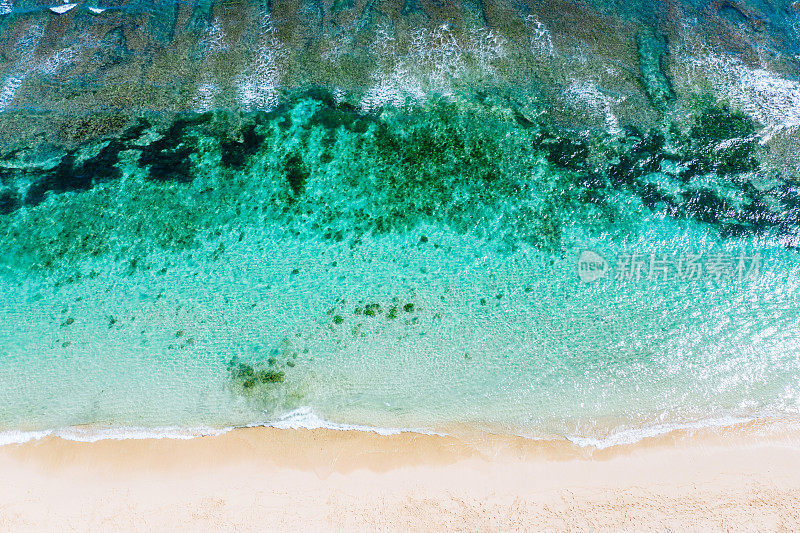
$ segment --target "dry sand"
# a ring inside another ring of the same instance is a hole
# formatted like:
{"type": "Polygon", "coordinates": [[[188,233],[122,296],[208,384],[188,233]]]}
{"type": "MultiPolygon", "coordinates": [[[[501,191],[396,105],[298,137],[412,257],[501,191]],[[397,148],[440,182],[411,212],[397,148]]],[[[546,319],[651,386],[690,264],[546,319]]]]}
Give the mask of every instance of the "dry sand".
{"type": "Polygon", "coordinates": [[[336,531],[382,530],[399,531],[462,530],[467,531],[629,531],[800,530],[800,442],[796,434],[768,432],[752,424],[735,428],[674,433],[631,445],[602,450],[579,448],[565,442],[546,442],[488,435],[455,438],[404,433],[393,437],[354,431],[315,430],[239,429],[220,436],[183,440],[112,440],[84,443],[53,438],[0,448],[0,531],[92,530],[191,531],[263,531],[267,530],[336,531]]]}

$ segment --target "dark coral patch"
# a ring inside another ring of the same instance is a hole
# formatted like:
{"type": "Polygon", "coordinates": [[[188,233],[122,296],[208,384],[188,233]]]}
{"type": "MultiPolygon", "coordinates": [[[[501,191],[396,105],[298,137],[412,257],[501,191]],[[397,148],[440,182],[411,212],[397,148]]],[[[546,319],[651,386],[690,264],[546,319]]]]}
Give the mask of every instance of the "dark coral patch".
{"type": "Polygon", "coordinates": [[[42,176],[31,184],[26,197],[26,203],[30,205],[35,205],[40,203],[44,200],[46,193],[50,191],[58,193],[70,191],[85,190],[91,188],[91,176],[86,173],[80,172],[75,172],[75,160],[74,153],[67,153],[60,161],[56,167],[49,171],[44,171],[42,176]]]}
{"type": "Polygon", "coordinates": [[[718,197],[711,191],[707,189],[702,189],[694,191],[688,191],[683,194],[685,200],[681,205],[685,213],[702,222],[711,223],[718,222],[726,215],[730,208],[729,204],[723,199],[718,197]]]}
{"type": "Polygon", "coordinates": [[[620,157],[618,163],[610,165],[608,175],[612,183],[618,186],[625,185],[637,188],[639,178],[659,170],[661,163],[666,157],[663,151],[665,140],[663,134],[656,132],[651,132],[650,134],[636,140],[628,151],[620,157]]]}
{"type": "Polygon", "coordinates": [[[703,111],[690,132],[692,150],[690,168],[695,175],[714,171],[720,174],[733,174],[751,171],[759,166],[754,154],[756,148],[755,125],[751,119],[742,113],[733,112],[723,107],[710,107],[703,111]]]}
{"type": "Polygon", "coordinates": [[[353,106],[347,103],[343,103],[339,105],[327,105],[322,107],[315,113],[310,122],[310,125],[319,125],[329,130],[335,130],[341,127],[356,133],[365,133],[373,121],[369,116],[361,113],[353,106]]]}
{"type": "Polygon", "coordinates": [[[16,210],[20,206],[19,197],[17,193],[9,188],[0,190],[0,215],[6,215],[16,210]]]}
{"type": "Polygon", "coordinates": [[[242,141],[234,140],[223,140],[220,144],[222,164],[230,168],[239,169],[244,166],[248,158],[257,152],[266,137],[257,133],[255,124],[249,124],[242,129],[242,141]]]}
{"type": "Polygon", "coordinates": [[[148,167],[148,178],[157,181],[175,181],[185,183],[192,181],[195,177],[192,172],[190,156],[196,152],[195,139],[188,134],[192,127],[205,123],[211,119],[212,113],[207,113],[177,119],[167,130],[161,138],[144,147],[139,161],[140,165],[148,167]]]}
{"type": "Polygon", "coordinates": [[[286,174],[286,178],[295,198],[299,197],[304,191],[306,182],[308,178],[308,172],[305,168],[301,157],[297,155],[292,155],[286,159],[285,164],[286,174]]]}
{"type": "Polygon", "coordinates": [[[91,176],[92,184],[95,184],[121,178],[121,171],[116,166],[119,160],[119,152],[124,149],[124,145],[119,141],[113,140],[95,156],[87,160],[75,170],[76,172],[84,174],[86,176],[91,176]]]}
{"type": "Polygon", "coordinates": [[[568,137],[556,135],[545,136],[538,145],[546,151],[548,161],[556,165],[572,170],[578,171],[584,169],[587,165],[587,160],[590,154],[589,149],[585,142],[579,139],[572,139],[568,137]]]}
{"type": "Polygon", "coordinates": [[[96,155],[82,162],[76,161],[77,150],[67,153],[54,168],[48,171],[40,171],[29,188],[25,200],[27,205],[37,205],[43,201],[48,191],[57,193],[87,190],[99,183],[119,178],[121,174],[120,170],[115,166],[118,161],[118,155],[123,146],[119,141],[113,140],[96,155]]]}

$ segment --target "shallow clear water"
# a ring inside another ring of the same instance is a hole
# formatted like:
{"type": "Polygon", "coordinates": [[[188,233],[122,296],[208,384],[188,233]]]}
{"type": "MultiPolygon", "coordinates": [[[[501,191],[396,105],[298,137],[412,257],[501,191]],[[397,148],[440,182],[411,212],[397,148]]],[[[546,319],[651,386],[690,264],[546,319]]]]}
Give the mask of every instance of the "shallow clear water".
{"type": "MultiPolygon", "coordinates": [[[[472,428],[543,438],[601,439],[624,431],[723,423],[762,417],[795,417],[800,409],[800,281],[797,242],[800,217],[800,185],[790,161],[770,156],[766,138],[793,126],[767,124],[768,116],[709,96],[638,131],[612,115],[605,127],[559,125],[540,107],[519,104],[529,91],[425,91],[407,106],[362,98],[358,107],[340,93],[311,85],[289,90],[250,109],[146,114],[65,146],[36,145],[5,151],[0,159],[0,432],[11,441],[18,433],[84,426],[128,436],[147,429],[177,435],[248,424],[333,424],[446,432],[472,428]]],[[[80,127],[111,120],[100,114],[80,127]]],[[[786,85],[785,105],[795,86],[786,85]]]]}

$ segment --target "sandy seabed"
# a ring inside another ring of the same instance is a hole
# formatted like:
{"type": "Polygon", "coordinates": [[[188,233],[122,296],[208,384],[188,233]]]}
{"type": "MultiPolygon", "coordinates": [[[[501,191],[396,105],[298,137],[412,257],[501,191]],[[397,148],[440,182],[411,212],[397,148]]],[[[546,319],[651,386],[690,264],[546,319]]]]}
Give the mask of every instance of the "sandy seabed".
{"type": "Polygon", "coordinates": [[[795,431],[766,431],[755,422],[737,427],[674,433],[608,449],[581,448],[569,443],[487,435],[436,436],[407,433],[388,436],[359,431],[252,428],[234,430],[223,435],[190,439],[103,440],[91,443],[70,441],[55,437],[0,448],[0,531],[212,531],[441,531],[800,531],[800,435],[795,431]]]}

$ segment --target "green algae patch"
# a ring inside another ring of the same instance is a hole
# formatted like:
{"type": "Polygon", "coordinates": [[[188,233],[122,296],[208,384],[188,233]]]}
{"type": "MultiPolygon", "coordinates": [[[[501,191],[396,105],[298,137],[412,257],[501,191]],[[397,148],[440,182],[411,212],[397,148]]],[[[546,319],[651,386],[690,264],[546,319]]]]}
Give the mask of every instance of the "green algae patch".
{"type": "Polygon", "coordinates": [[[266,364],[257,362],[249,363],[240,360],[238,356],[233,357],[226,363],[234,391],[241,393],[253,393],[264,387],[269,388],[285,382],[287,368],[295,368],[297,353],[283,353],[281,361],[271,358],[266,364]]]}
{"type": "Polygon", "coordinates": [[[387,325],[399,317],[401,313],[412,314],[420,309],[415,303],[402,300],[398,297],[394,297],[381,303],[373,301],[371,302],[359,301],[357,306],[353,307],[348,306],[347,301],[343,299],[336,302],[334,306],[328,309],[327,314],[333,316],[331,327],[335,329],[342,328],[344,323],[349,320],[356,325],[350,328],[357,336],[363,333],[360,328],[368,324],[376,325],[381,324],[387,325]]]}

